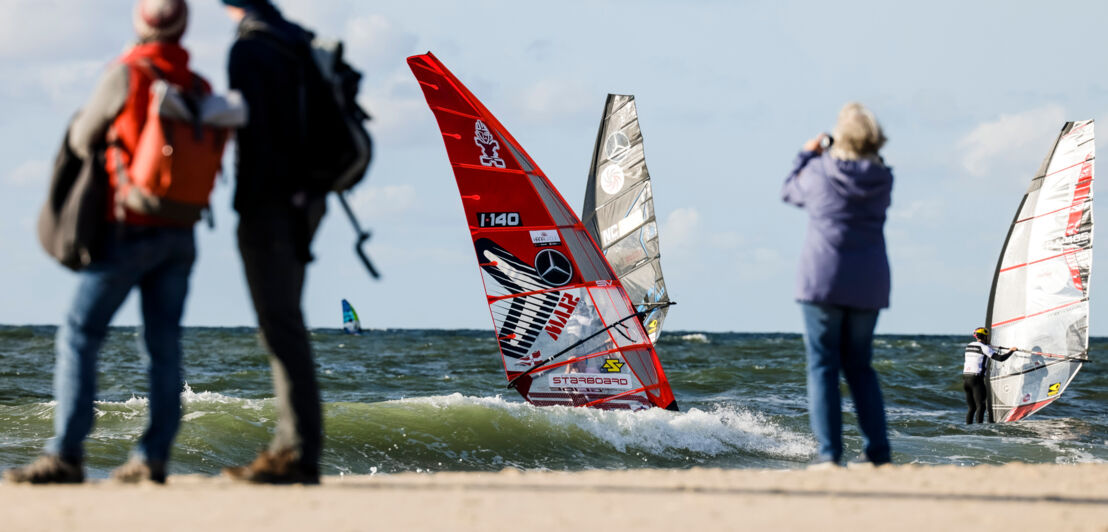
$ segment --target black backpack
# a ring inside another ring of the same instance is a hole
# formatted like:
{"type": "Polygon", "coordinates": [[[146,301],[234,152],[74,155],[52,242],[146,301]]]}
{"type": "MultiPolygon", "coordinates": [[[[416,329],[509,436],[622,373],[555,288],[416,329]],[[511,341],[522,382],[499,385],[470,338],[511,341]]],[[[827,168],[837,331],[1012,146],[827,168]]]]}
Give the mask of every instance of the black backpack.
{"type": "Polygon", "coordinates": [[[108,177],[105,167],[104,150],[102,143],[92,147],[93,156],[87,159],[80,159],[68,145],[68,127],[57,155],[46,201],[39,214],[37,229],[39,240],[45,251],[70,270],[81,270],[98,257],[107,231],[108,177]]]}
{"type": "Polygon", "coordinates": [[[372,140],[364,124],[371,117],[356,103],[362,75],[343,59],[343,43],[316,38],[310,32],[304,31],[304,40],[295,47],[275,36],[263,25],[240,27],[239,38],[259,38],[291,58],[301,66],[301,100],[303,104],[300,113],[305,154],[311,162],[308,169],[308,191],[313,193],[340,192],[350,189],[364,178],[372,157],[372,140]]]}

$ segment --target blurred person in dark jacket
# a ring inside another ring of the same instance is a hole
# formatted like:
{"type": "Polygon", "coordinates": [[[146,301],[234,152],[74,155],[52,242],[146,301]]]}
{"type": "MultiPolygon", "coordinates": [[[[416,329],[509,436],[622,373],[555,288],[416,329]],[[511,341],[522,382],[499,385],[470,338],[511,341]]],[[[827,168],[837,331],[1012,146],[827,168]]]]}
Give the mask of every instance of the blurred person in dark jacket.
{"type": "Polygon", "coordinates": [[[890,274],[883,228],[891,198],[893,175],[878,153],[887,139],[872,112],[859,103],[849,103],[842,108],[832,136],[820,135],[805,143],[783,187],[783,201],[806,210],[810,218],[800,261],[796,298],[802,308],[804,320],[810,423],[819,445],[815,466],[827,467],[840,465],[843,457],[840,373],[845,377],[851,392],[863,438],[865,459],[877,466],[891,461],[884,406],[877,373],[872,366],[872,341],[879,310],[889,306],[890,274]]]}
{"type": "Polygon", "coordinates": [[[275,435],[267,449],[248,465],[224,469],[225,474],[235,479],[259,483],[318,483],[323,431],[320,397],[309,338],[300,306],[307,265],[312,259],[309,246],[325,211],[325,196],[307,192],[306,177],[312,164],[302,147],[305,133],[303,90],[305,69],[309,67],[311,33],[287,20],[268,0],[222,0],[229,16],[238,23],[237,37],[230,51],[228,66],[230,87],[240,91],[249,107],[249,122],[237,135],[234,208],[239,213],[238,245],[264,345],[269,353],[279,417],[275,435]]]}

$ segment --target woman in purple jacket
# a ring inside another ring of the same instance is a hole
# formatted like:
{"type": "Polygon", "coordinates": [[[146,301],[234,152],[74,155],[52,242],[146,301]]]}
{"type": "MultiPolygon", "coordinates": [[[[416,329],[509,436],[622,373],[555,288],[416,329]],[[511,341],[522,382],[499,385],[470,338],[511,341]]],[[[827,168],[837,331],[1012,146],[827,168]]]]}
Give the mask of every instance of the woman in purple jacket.
{"type": "Polygon", "coordinates": [[[841,110],[832,137],[821,134],[805,143],[783,187],[783,201],[808,211],[809,221],[799,269],[796,297],[802,308],[806,331],[804,337],[807,356],[807,385],[811,426],[820,446],[816,464],[839,465],[842,459],[842,420],[839,374],[844,374],[853,397],[867,460],[877,466],[891,461],[883,401],[877,374],[871,366],[873,333],[879,310],[889,306],[890,274],[883,231],[892,188],[893,175],[878,154],[886,139],[873,113],[859,103],[849,103],[841,110]]]}

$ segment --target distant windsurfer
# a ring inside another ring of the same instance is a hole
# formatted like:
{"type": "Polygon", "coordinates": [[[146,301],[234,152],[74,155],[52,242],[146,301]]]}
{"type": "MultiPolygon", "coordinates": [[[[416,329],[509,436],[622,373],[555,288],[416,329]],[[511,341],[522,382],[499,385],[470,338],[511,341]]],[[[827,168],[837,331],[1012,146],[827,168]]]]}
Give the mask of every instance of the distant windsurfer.
{"type": "Polygon", "coordinates": [[[972,332],[974,340],[966,345],[963,374],[964,388],[968,410],[966,416],[966,424],[979,423],[983,422],[986,409],[986,401],[987,393],[985,385],[985,359],[989,358],[999,361],[1007,360],[1018,349],[1013,347],[1004,354],[999,354],[999,348],[989,344],[989,330],[983,327],[979,327],[972,332]]]}

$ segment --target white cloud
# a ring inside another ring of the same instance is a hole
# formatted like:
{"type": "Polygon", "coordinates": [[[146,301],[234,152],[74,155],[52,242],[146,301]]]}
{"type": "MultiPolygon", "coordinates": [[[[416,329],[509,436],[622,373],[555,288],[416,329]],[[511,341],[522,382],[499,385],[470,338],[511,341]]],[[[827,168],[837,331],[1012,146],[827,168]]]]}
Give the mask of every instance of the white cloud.
{"type": "Polygon", "coordinates": [[[398,69],[407,72],[407,64],[399,59],[414,52],[418,38],[412,33],[406,31],[384,16],[377,14],[370,14],[354,17],[346,22],[344,30],[345,50],[348,62],[371,77],[377,77],[376,73],[387,73],[398,69]]]}
{"type": "Polygon", "coordinates": [[[674,250],[692,247],[700,235],[700,213],[694,208],[686,207],[674,210],[665,219],[660,233],[666,247],[674,250]]]}
{"type": "Polygon", "coordinates": [[[779,250],[771,248],[759,247],[738,254],[733,268],[728,272],[745,281],[763,281],[779,277],[785,272],[790,271],[795,267],[788,262],[779,250]]]}
{"type": "Polygon", "coordinates": [[[913,221],[933,221],[941,219],[945,203],[937,199],[916,199],[910,201],[905,205],[894,203],[888,213],[889,218],[894,220],[913,221]]]}
{"type": "Polygon", "coordinates": [[[548,80],[537,82],[523,89],[512,102],[517,110],[519,116],[528,121],[547,124],[551,121],[593,109],[592,105],[595,101],[594,95],[583,82],[572,80],[548,80]]]}
{"type": "Polygon", "coordinates": [[[35,61],[48,58],[73,57],[87,57],[91,53],[98,53],[98,47],[90,44],[102,44],[114,39],[122,46],[132,35],[131,10],[134,4],[131,0],[87,1],[47,0],[0,0],[0,57],[18,61],[35,61]]]}
{"type": "Polygon", "coordinates": [[[410,71],[404,65],[404,70],[398,70],[380,83],[363,83],[362,94],[358,101],[372,117],[369,126],[376,140],[396,144],[411,144],[424,145],[438,138],[439,132],[423,95],[410,71]]]}
{"type": "Polygon", "coordinates": [[[1003,114],[994,121],[982,123],[959,141],[959,148],[962,153],[961,164],[968,173],[975,176],[983,176],[1010,169],[1029,173],[1034,170],[1036,162],[1041,161],[1049,147],[1050,140],[1060,129],[1066,119],[1066,110],[1059,104],[1050,104],[1045,106],[1014,114],[1003,114]]]}
{"type": "Polygon", "coordinates": [[[51,168],[50,162],[39,160],[30,160],[23,163],[18,166],[8,175],[7,182],[17,186],[23,186],[44,183],[49,179],[51,168]]]}

